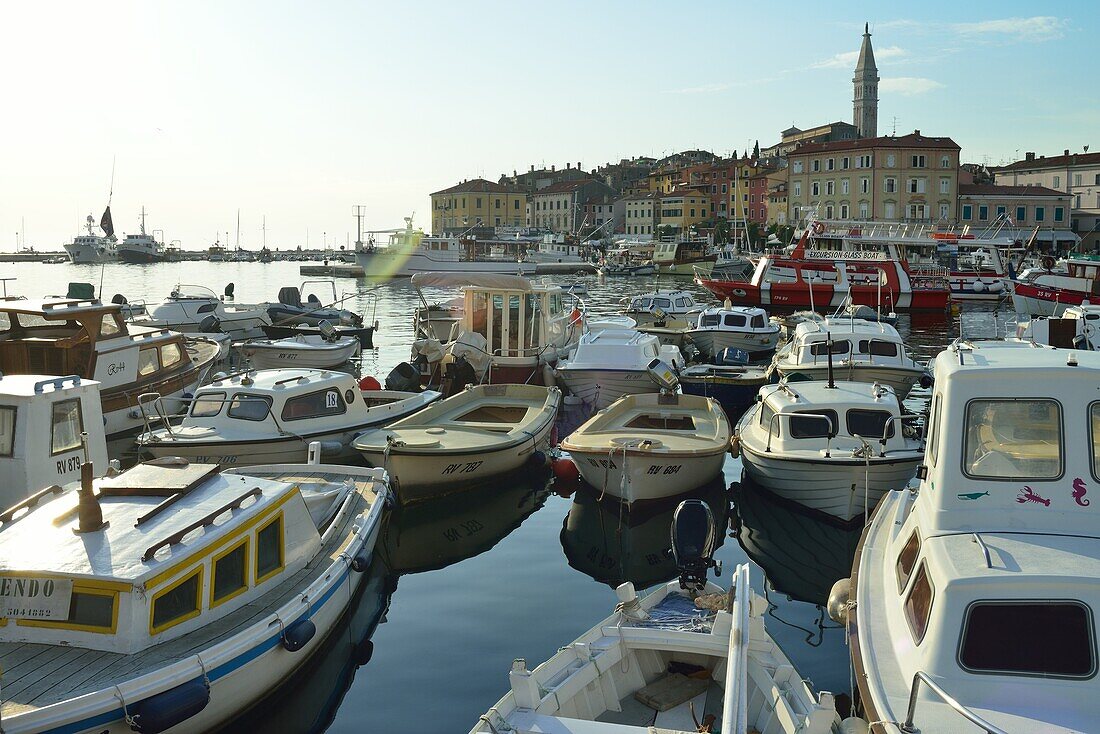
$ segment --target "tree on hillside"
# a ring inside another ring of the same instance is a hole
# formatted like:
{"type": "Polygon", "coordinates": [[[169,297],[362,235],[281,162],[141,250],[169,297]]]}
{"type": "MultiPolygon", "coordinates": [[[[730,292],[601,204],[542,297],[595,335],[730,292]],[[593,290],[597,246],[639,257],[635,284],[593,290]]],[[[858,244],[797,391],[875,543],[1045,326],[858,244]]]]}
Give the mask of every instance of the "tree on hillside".
{"type": "Polygon", "coordinates": [[[753,150],[753,159],[757,161],[760,157],[760,151],[759,142],[760,141],[756,140],[753,150]]]}

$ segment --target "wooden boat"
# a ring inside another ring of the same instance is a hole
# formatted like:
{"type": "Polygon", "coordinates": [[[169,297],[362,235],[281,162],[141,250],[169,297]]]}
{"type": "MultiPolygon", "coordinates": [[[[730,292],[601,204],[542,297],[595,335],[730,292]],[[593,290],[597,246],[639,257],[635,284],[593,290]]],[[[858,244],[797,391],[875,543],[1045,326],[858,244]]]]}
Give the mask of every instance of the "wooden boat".
{"type": "Polygon", "coordinates": [[[183,456],[193,461],[237,466],[304,461],[310,443],[318,441],[327,460],[346,460],[358,456],[351,443],[361,432],[385,426],[419,411],[441,397],[437,391],[411,392],[361,390],[354,377],[343,372],[291,369],[240,373],[217,380],[198,390],[185,417],[178,424],[165,419],[170,418],[154,399],[145,405],[150,425],[136,440],[140,451],[155,457],[183,456]],[[154,430],[151,425],[159,419],[163,426],[154,430]]]}
{"type": "Polygon", "coordinates": [[[501,384],[472,386],[384,429],[367,432],[354,439],[354,446],[372,466],[385,467],[393,478],[398,499],[403,502],[414,502],[477,483],[519,468],[537,452],[548,450],[550,437],[561,401],[561,392],[557,388],[528,385],[501,384]]]}
{"type": "Polygon", "coordinates": [[[617,588],[618,605],[613,613],[531,671],[523,658],[516,659],[509,674],[510,690],[477,721],[470,734],[533,734],[551,732],[557,734],[638,733],[705,731],[745,734],[751,731],[779,734],[828,734],[841,725],[831,693],[814,694],[763,625],[767,603],[750,589],[748,564],[737,566],[729,592],[705,579],[712,551],[714,526],[704,503],[690,500],[679,507],[674,517],[673,552],[681,569],[681,579],[662,585],[640,600],[629,581],[617,588]],[[684,540],[681,524],[686,506],[699,514],[707,512],[711,540],[684,540]],[[703,593],[717,610],[697,607],[695,603],[703,593]],[[702,550],[689,554],[686,547],[693,544],[702,550]]]}
{"type": "Polygon", "coordinates": [[[830,615],[845,622],[863,717],[875,732],[897,733],[914,731],[1075,732],[1093,730],[1100,717],[1095,618],[1100,602],[1097,583],[1100,542],[1096,519],[1096,447],[1100,438],[1100,408],[1093,398],[1100,375],[1100,355],[1015,342],[959,341],[938,355],[934,363],[936,379],[929,416],[926,473],[916,491],[892,491],[883,498],[858,546],[850,580],[838,581],[830,600],[830,615]]]}
{"type": "Polygon", "coordinates": [[[280,339],[254,339],[241,346],[240,352],[251,364],[253,368],[262,370],[294,368],[307,369],[326,369],[338,367],[345,364],[361,351],[359,340],[350,336],[340,337],[333,331],[328,335],[301,335],[280,339]]]}
{"type": "Polygon", "coordinates": [[[64,484],[80,477],[80,465],[88,460],[101,475],[108,470],[108,456],[103,427],[99,383],[75,376],[59,377],[40,375],[0,375],[0,506],[6,508],[51,485],[64,484]]]}
{"type": "Polygon", "coordinates": [[[728,348],[743,350],[751,362],[771,361],[779,341],[780,327],[770,322],[767,312],[760,308],[728,305],[708,308],[699,313],[695,327],[686,334],[704,357],[709,359],[728,348]]]}
{"type": "Polygon", "coordinates": [[[142,416],[138,403],[139,395],[151,392],[159,393],[177,409],[185,393],[194,393],[220,351],[216,343],[198,340],[188,343],[182,334],[164,329],[129,325],[121,318],[121,305],[92,299],[47,298],[39,300],[0,300],[0,323],[7,323],[0,330],[0,372],[7,374],[35,374],[74,375],[98,381],[107,437],[134,431],[142,426],[142,416]]]}
{"type": "Polygon", "coordinates": [[[731,436],[730,425],[720,405],[713,399],[674,393],[676,381],[669,370],[658,361],[653,370],[660,381],[663,393],[626,395],[592,417],[561,442],[561,448],[570,454],[584,480],[598,490],[615,496],[626,502],[656,499],[681,494],[709,482],[721,473],[731,436]]]}
{"type": "Polygon", "coordinates": [[[1064,272],[1056,268],[1054,257],[1044,256],[1042,269],[1032,272],[1026,280],[1022,275],[1009,280],[1014,308],[1017,314],[1025,316],[1061,316],[1067,307],[1082,306],[1100,299],[1100,255],[1074,254],[1066,258],[1064,272]]]}
{"type": "Polygon", "coordinates": [[[923,458],[925,448],[914,432],[906,428],[896,395],[888,386],[849,382],[814,382],[768,385],[760,389],[759,402],[746,412],[737,426],[735,442],[741,452],[745,473],[758,485],[809,508],[846,521],[867,516],[885,492],[907,487],[923,458]]]}
{"type": "Polygon", "coordinates": [[[655,393],[660,389],[648,370],[648,365],[655,359],[664,359],[676,369],[685,363],[678,347],[660,344],[658,337],[629,329],[613,328],[596,328],[582,335],[574,351],[558,362],[553,374],[572,394],[600,409],[607,407],[624,395],[647,393],[655,393]]]}
{"type": "Polygon", "coordinates": [[[8,594],[0,637],[0,654],[5,660],[2,714],[5,732],[104,732],[143,731],[204,732],[218,728],[260,699],[309,660],[339,620],[369,567],[389,491],[382,470],[319,464],[316,451],[311,464],[277,465],[239,474],[185,461],[141,465],[119,475],[93,480],[89,463],[83,466],[81,482],[45,490],[0,516],[0,570],[16,589],[29,589],[22,600],[8,594]]]}

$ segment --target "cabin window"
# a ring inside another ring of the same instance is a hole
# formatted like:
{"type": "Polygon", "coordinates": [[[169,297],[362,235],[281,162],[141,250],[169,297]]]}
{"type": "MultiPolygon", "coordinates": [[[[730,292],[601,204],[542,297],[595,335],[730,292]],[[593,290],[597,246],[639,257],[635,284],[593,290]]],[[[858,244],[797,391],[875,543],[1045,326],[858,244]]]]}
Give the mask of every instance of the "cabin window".
{"type": "Polygon", "coordinates": [[[83,430],[82,412],[79,399],[70,399],[53,404],[51,418],[51,451],[53,455],[79,448],[81,444],[81,434],[83,430]]]}
{"type": "Polygon", "coordinates": [[[928,449],[928,453],[932,467],[936,466],[938,451],[937,441],[938,435],[938,426],[940,418],[941,398],[941,394],[936,394],[933,400],[927,445],[928,449]]]}
{"type": "MultiPolygon", "coordinates": [[[[826,356],[829,352],[828,342],[822,341],[810,345],[810,353],[814,356],[826,356]]],[[[846,340],[833,341],[831,350],[833,354],[846,354],[849,350],[849,342],[846,340]]]]}
{"type": "Polygon", "coordinates": [[[270,413],[271,398],[265,396],[237,393],[231,400],[227,413],[228,417],[254,421],[260,421],[266,419],[270,413]]]}
{"type": "Polygon", "coordinates": [[[472,306],[471,323],[472,331],[488,338],[487,328],[488,318],[488,295],[484,293],[478,293],[474,292],[472,299],[473,304],[472,306]]]}
{"type": "Polygon", "coordinates": [[[971,477],[1014,480],[1058,478],[1062,470],[1062,428],[1059,402],[1047,399],[1000,399],[996,400],[972,400],[967,405],[964,456],[964,472],[971,477]]]}
{"type": "Polygon", "coordinates": [[[899,554],[895,568],[898,584],[898,590],[899,594],[905,589],[912,574],[920,549],[920,540],[918,532],[915,528],[899,554]]]}
{"type": "Polygon", "coordinates": [[[915,642],[919,645],[926,633],[932,604],[934,599],[934,589],[928,576],[926,563],[922,562],[919,567],[913,585],[906,598],[904,609],[906,618],[915,642]]]}
{"type": "Polygon", "coordinates": [[[677,308],[689,308],[689,302],[687,298],[681,298],[683,297],[675,299],[675,304],[677,308]]]}
{"type": "Polygon", "coordinates": [[[726,314],[724,317],[724,325],[728,327],[744,327],[747,320],[745,316],[740,314],[726,314]]]}
{"type": "Polygon", "coordinates": [[[183,358],[182,351],[179,344],[173,343],[160,346],[160,356],[162,367],[167,368],[180,362],[183,358]]]}
{"type": "Polygon", "coordinates": [[[959,663],[966,670],[974,672],[1051,677],[1088,678],[1096,672],[1095,643],[1090,609],[1084,604],[1076,601],[1014,600],[1010,602],[990,601],[975,602],[968,607],[959,648],[959,663]]]}
{"type": "Polygon", "coordinates": [[[849,435],[860,436],[866,439],[882,440],[885,431],[885,438],[892,438],[894,434],[894,423],[892,414],[887,411],[852,409],[846,412],[846,424],[849,435]]]}
{"type": "Polygon", "coordinates": [[[528,350],[537,349],[538,345],[537,338],[540,323],[538,317],[540,310],[539,295],[530,293],[525,296],[525,310],[522,315],[523,321],[523,349],[528,350]]]}
{"type": "Polygon", "coordinates": [[[812,411],[799,411],[789,417],[789,429],[791,437],[796,439],[811,438],[824,438],[835,434],[838,426],[838,416],[835,410],[816,410],[812,411]]]}
{"type": "Polygon", "coordinates": [[[666,298],[655,298],[654,301],[654,305],[655,307],[667,310],[671,307],[671,300],[666,298]]]}
{"type": "Polygon", "coordinates": [[[246,538],[235,547],[215,557],[212,562],[212,578],[210,606],[212,608],[239,595],[247,589],[248,553],[248,539],[246,538]]]}
{"type": "Polygon", "coordinates": [[[211,417],[217,415],[220,411],[226,396],[226,392],[208,392],[206,393],[201,393],[195,397],[193,401],[190,415],[193,417],[211,417]]]}
{"type": "Polygon", "coordinates": [[[107,631],[113,630],[116,621],[115,608],[117,601],[117,593],[111,591],[74,588],[71,596],[70,609],[66,624],[87,627],[97,628],[107,631]]]}
{"type": "Polygon", "coordinates": [[[554,293],[549,295],[549,307],[551,315],[556,315],[561,313],[563,309],[562,306],[562,295],[559,293],[554,293]]]}
{"type": "Polygon", "coordinates": [[[346,404],[338,389],[327,389],[288,399],[282,409],[280,418],[289,421],[337,415],[345,413],[347,409],[346,404]]]}
{"type": "Polygon", "coordinates": [[[752,317],[751,324],[752,328],[757,328],[757,329],[765,327],[765,321],[763,315],[756,315],[752,317]]]}
{"type": "Polygon", "coordinates": [[[189,575],[165,590],[160,592],[154,596],[152,606],[151,633],[156,634],[170,627],[198,616],[201,610],[202,566],[200,566],[189,575]]]}
{"type": "Polygon", "coordinates": [[[257,532],[256,579],[257,584],[271,577],[280,571],[284,565],[283,540],[283,517],[281,513],[257,532]]]}
{"type": "Polygon", "coordinates": [[[719,315],[715,314],[704,314],[701,319],[701,328],[716,327],[719,323],[719,315]]]}
{"type": "Polygon", "coordinates": [[[150,348],[141,349],[139,353],[138,364],[138,376],[146,376],[155,373],[159,368],[158,350],[154,347],[150,348]]]}
{"type": "Polygon", "coordinates": [[[869,354],[873,356],[877,356],[898,357],[898,348],[896,343],[880,340],[860,340],[858,343],[858,349],[860,354],[869,354]]]}
{"type": "MultiPolygon", "coordinates": [[[[1092,464],[1093,476],[1100,481],[1100,402],[1094,402],[1089,406],[1090,438],[1092,457],[1092,464]]],[[[0,412],[0,455],[3,455],[3,416],[0,412]]]]}
{"type": "Polygon", "coordinates": [[[99,331],[100,336],[105,337],[115,336],[121,332],[121,328],[114,314],[103,314],[101,321],[99,331]]]}
{"type": "Polygon", "coordinates": [[[13,453],[15,433],[15,424],[17,412],[17,408],[13,406],[0,406],[0,456],[7,457],[11,457],[13,453]]]}

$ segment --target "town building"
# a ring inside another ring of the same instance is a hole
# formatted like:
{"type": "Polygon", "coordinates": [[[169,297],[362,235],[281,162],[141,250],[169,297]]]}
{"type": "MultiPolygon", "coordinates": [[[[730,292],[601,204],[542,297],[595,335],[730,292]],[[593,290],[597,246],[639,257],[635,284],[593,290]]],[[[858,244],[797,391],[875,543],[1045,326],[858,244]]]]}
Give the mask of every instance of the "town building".
{"type": "Polygon", "coordinates": [[[609,194],[605,193],[590,197],[581,202],[581,222],[578,226],[578,232],[585,238],[592,236],[602,238],[622,231],[625,215],[625,204],[616,193],[609,194]]]}
{"type": "Polygon", "coordinates": [[[436,235],[461,233],[474,228],[501,227],[524,227],[526,216],[527,194],[521,190],[479,178],[466,181],[446,189],[430,194],[432,216],[431,231],[436,235]]]}
{"type": "Polygon", "coordinates": [[[787,189],[787,184],[785,180],[774,185],[769,192],[767,225],[774,224],[784,226],[788,224],[787,189]]]}
{"type": "Polygon", "coordinates": [[[585,213],[582,208],[585,202],[597,197],[603,197],[614,203],[618,194],[609,186],[601,181],[589,178],[578,180],[556,183],[538,190],[531,195],[531,226],[557,233],[577,233],[586,222],[585,213]]]}
{"type": "Polygon", "coordinates": [[[530,170],[521,174],[514,170],[512,176],[502,175],[497,183],[503,185],[522,190],[529,195],[555,184],[570,181],[582,180],[592,177],[581,168],[581,162],[577,161],[575,168],[570,162],[564,168],[558,169],[555,165],[551,165],[549,169],[544,168],[536,169],[534,165],[530,165],[530,170]]]}
{"type": "Polygon", "coordinates": [[[746,204],[745,215],[746,221],[761,224],[769,223],[770,193],[777,186],[786,182],[786,172],[772,169],[762,169],[749,177],[743,185],[747,191],[748,197],[746,204]]]}
{"type": "Polygon", "coordinates": [[[917,129],[911,134],[898,137],[889,136],[838,142],[806,144],[788,154],[787,182],[788,186],[788,223],[795,223],[808,214],[825,219],[954,223],[956,216],[960,148],[951,138],[923,136],[917,129]]]}
{"type": "Polygon", "coordinates": [[[608,163],[597,168],[595,172],[595,177],[603,181],[617,191],[621,193],[634,186],[640,181],[644,181],[657,162],[654,158],[647,157],[633,157],[629,159],[622,159],[617,163],[608,163]]]}
{"type": "Polygon", "coordinates": [[[701,188],[683,187],[674,191],[658,195],[659,211],[657,225],[661,234],[687,234],[692,227],[708,220],[712,214],[709,193],[701,188]]]}
{"type": "Polygon", "coordinates": [[[624,214],[623,233],[632,238],[649,239],[655,235],[657,228],[657,218],[659,207],[658,195],[654,193],[642,193],[629,195],[619,200],[624,214]]]}
{"type": "Polygon", "coordinates": [[[781,138],[780,142],[761,151],[761,158],[766,159],[778,156],[785,156],[800,145],[807,143],[821,143],[855,139],[859,137],[857,126],[841,121],[831,123],[803,130],[793,126],[780,133],[781,138]]]}
{"type": "Polygon", "coordinates": [[[1036,185],[1066,193],[1070,198],[1070,228],[1082,239],[1082,249],[1094,250],[1100,247],[1100,153],[1088,153],[1087,148],[1082,153],[1072,153],[1066,148],[1060,156],[1038,156],[1033,152],[1026,153],[1024,159],[1005,166],[991,168],[996,183],[1003,185],[1036,185]]]}
{"type": "Polygon", "coordinates": [[[1008,185],[959,183],[958,224],[980,230],[996,227],[1000,233],[1026,240],[1035,228],[1040,228],[1035,239],[1041,244],[1063,247],[1077,243],[1078,237],[1071,229],[1071,197],[1068,193],[1037,185],[1016,186],[1008,185]]]}

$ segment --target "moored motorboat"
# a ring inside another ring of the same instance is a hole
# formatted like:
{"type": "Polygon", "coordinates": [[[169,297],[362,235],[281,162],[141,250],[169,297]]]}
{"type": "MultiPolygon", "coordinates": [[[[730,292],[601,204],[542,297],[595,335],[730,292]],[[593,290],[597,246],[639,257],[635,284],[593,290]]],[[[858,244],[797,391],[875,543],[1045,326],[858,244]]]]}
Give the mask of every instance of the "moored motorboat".
{"type": "Polygon", "coordinates": [[[566,358],[559,360],[553,374],[571,393],[598,409],[607,407],[624,395],[648,393],[655,393],[660,389],[647,367],[655,359],[663,359],[676,369],[684,365],[684,360],[678,347],[660,344],[658,337],[629,329],[608,328],[590,330],[582,335],[576,347],[566,358]]]}
{"type": "Polygon", "coordinates": [[[311,442],[318,442],[327,460],[344,460],[358,456],[351,443],[360,432],[387,425],[417,412],[441,397],[438,392],[428,391],[417,393],[360,389],[354,377],[346,373],[297,369],[284,369],[241,373],[220,379],[197,390],[187,413],[178,424],[167,420],[167,412],[154,401],[142,404],[149,419],[149,428],[136,438],[139,449],[154,457],[182,456],[194,461],[239,466],[304,461],[311,442]],[[153,429],[156,420],[168,424],[153,429]]]}
{"type": "Polygon", "coordinates": [[[691,341],[704,357],[709,359],[726,349],[739,349],[747,353],[750,362],[770,361],[775,352],[780,337],[780,327],[770,322],[767,312],[760,308],[739,306],[733,306],[728,304],[724,306],[707,308],[698,314],[696,326],[686,333],[691,341]]]}
{"type": "Polygon", "coordinates": [[[489,479],[519,468],[537,452],[546,452],[561,400],[561,392],[557,388],[529,385],[502,384],[469,386],[461,392],[385,428],[366,432],[355,439],[353,445],[371,465],[385,467],[393,479],[398,499],[404,503],[422,500],[489,479]]]}
{"type": "Polygon", "coordinates": [[[703,364],[701,365],[690,365],[680,371],[679,375],[680,389],[686,394],[708,397],[717,400],[724,410],[732,426],[749,406],[754,403],[760,388],[770,381],[767,371],[761,367],[715,364],[703,364]]]}
{"type": "MultiPolygon", "coordinates": [[[[335,325],[359,327],[363,327],[363,316],[348,310],[335,307],[347,298],[337,298],[335,284],[332,280],[304,281],[300,287],[289,286],[279,289],[277,302],[265,304],[272,327],[316,326],[323,320],[335,325]],[[328,305],[323,304],[317,294],[309,289],[314,286],[319,286],[319,290],[326,291],[326,297],[332,299],[328,305]],[[305,292],[307,299],[303,302],[302,297],[305,292]]],[[[270,327],[266,327],[269,336],[277,336],[269,331],[270,327]]]]}
{"type": "Polygon", "coordinates": [[[905,487],[913,479],[925,449],[914,431],[903,424],[907,420],[891,387],[853,382],[814,382],[768,385],[760,390],[759,402],[744,414],[737,426],[735,442],[742,456],[745,472],[759,487],[846,522],[869,514],[885,492],[905,487]]]}
{"type": "Polygon", "coordinates": [[[695,322],[699,313],[704,309],[703,305],[696,302],[691,292],[682,290],[659,290],[625,299],[627,306],[620,312],[632,318],[639,324],[645,325],[655,322],[666,322],[670,320],[695,322]]]}
{"type": "Polygon", "coordinates": [[[680,494],[711,481],[720,474],[730,443],[730,425],[720,405],[714,399],[676,393],[676,379],[672,371],[657,359],[650,369],[655,384],[663,391],[659,394],[635,394],[623,396],[588,420],[562,441],[561,448],[569,453],[584,480],[597,489],[627,502],[656,499],[680,494]]]}
{"type": "Polygon", "coordinates": [[[928,452],[918,489],[891,492],[883,498],[858,546],[850,580],[838,581],[830,601],[830,615],[845,623],[862,714],[872,731],[893,734],[916,731],[1077,732],[1093,730],[1100,716],[1095,619],[1100,603],[1098,588],[1100,545],[1096,519],[1096,448],[1100,443],[1100,407],[1093,398],[1100,375],[1100,356],[1019,342],[957,341],[934,359],[936,379],[928,421],[928,452]]]}
{"type": "MultiPolygon", "coordinates": [[[[264,327],[271,324],[266,307],[259,305],[242,305],[226,304],[212,291],[204,286],[177,284],[163,303],[144,306],[144,313],[131,319],[132,323],[147,326],[161,327],[184,333],[199,333],[219,331],[228,335],[235,341],[261,337],[265,334],[264,327]]],[[[232,283],[226,291],[232,293],[232,283]]]]}
{"type": "Polygon", "coordinates": [[[1070,348],[1094,351],[1100,349],[1100,305],[1084,303],[1078,306],[1068,306],[1062,312],[1061,316],[1037,316],[1011,326],[1015,330],[1009,333],[1017,339],[1063,348],[1070,348]]]}
{"type": "Polygon", "coordinates": [[[241,354],[255,369],[284,369],[288,368],[319,369],[334,368],[345,364],[360,352],[359,340],[350,336],[339,337],[334,329],[326,330],[327,322],[319,327],[323,333],[316,335],[300,335],[279,339],[253,339],[239,347],[241,354]]]}
{"type": "Polygon", "coordinates": [[[173,461],[158,465],[144,464],[120,475],[92,480],[90,464],[83,467],[82,480],[57,491],[46,490],[0,517],[0,567],[5,577],[35,583],[36,599],[6,606],[7,624],[0,628],[0,653],[5,657],[3,717],[6,732],[211,731],[230,720],[307,662],[345,611],[369,564],[389,493],[383,471],[312,463],[272,466],[258,473],[219,473],[216,466],[173,461]]]}

